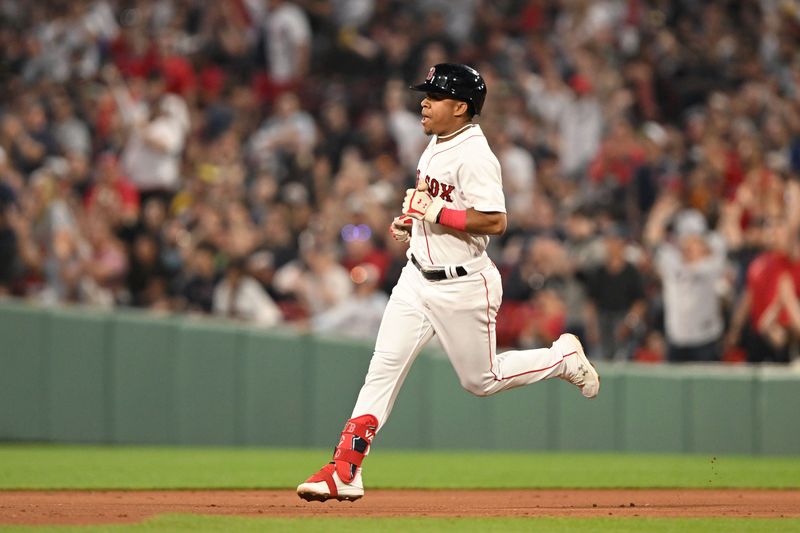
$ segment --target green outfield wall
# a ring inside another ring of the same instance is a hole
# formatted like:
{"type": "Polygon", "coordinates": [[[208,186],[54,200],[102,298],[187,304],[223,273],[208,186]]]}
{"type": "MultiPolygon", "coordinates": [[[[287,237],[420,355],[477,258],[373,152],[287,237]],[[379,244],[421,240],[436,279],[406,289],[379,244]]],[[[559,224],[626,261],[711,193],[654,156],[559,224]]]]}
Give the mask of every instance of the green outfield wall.
{"type": "MultiPolygon", "coordinates": [[[[194,318],[128,312],[38,308],[14,301],[0,302],[0,440],[99,443],[332,447],[355,400],[371,356],[372,345],[194,318]]],[[[382,447],[429,449],[579,450],[610,451],[761,454],[800,454],[800,374],[787,367],[601,365],[602,391],[597,400],[585,400],[575,388],[556,379],[486,398],[476,398],[461,389],[447,359],[434,346],[422,354],[411,370],[388,424],[378,436],[382,447]]]]}

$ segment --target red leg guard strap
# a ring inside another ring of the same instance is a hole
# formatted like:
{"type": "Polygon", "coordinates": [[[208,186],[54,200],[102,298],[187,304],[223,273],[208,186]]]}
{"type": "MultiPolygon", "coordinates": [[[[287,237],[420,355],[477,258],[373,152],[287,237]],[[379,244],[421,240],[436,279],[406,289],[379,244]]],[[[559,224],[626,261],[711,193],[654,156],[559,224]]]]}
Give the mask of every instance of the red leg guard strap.
{"type": "Polygon", "coordinates": [[[372,415],[363,415],[349,420],[346,424],[334,453],[334,459],[337,473],[342,481],[346,483],[352,482],[357,468],[362,462],[376,433],[378,425],[377,418],[372,415]]]}
{"type": "Polygon", "coordinates": [[[374,429],[371,430],[366,424],[359,424],[349,421],[348,422],[343,431],[343,435],[354,435],[362,438],[370,442],[374,436],[374,429]]]}
{"type": "Polygon", "coordinates": [[[314,483],[322,481],[325,481],[328,487],[331,497],[335,497],[339,494],[334,480],[333,479],[333,474],[336,468],[332,462],[326,465],[315,474],[310,477],[306,482],[309,483],[314,483]]]}
{"type": "Polygon", "coordinates": [[[344,449],[337,447],[334,453],[334,457],[333,457],[335,461],[343,461],[357,466],[361,466],[364,458],[364,454],[354,450],[344,449]]]}

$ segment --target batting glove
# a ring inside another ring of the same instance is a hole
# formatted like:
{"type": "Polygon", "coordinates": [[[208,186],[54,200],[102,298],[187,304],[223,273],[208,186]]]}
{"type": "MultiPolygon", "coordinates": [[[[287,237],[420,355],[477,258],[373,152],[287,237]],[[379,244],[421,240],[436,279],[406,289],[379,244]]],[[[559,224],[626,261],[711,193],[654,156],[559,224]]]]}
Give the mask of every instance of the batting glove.
{"type": "Polygon", "coordinates": [[[444,205],[444,200],[438,197],[433,197],[427,192],[426,187],[422,189],[408,189],[403,203],[402,212],[407,215],[419,220],[424,220],[430,223],[436,223],[439,215],[444,205]]]}
{"type": "Polygon", "coordinates": [[[410,229],[411,231],[412,218],[405,216],[399,216],[394,218],[389,228],[394,239],[400,242],[408,242],[411,237],[410,229]]]}

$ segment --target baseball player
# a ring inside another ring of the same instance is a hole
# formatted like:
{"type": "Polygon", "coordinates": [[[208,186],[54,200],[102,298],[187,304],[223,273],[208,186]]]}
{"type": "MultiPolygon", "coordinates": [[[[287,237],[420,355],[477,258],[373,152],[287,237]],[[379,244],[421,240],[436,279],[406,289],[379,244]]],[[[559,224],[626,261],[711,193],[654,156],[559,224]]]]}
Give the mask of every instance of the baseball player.
{"type": "Polygon", "coordinates": [[[417,187],[407,190],[400,217],[395,218],[390,228],[396,239],[409,242],[408,260],[394,289],[383,316],[369,368],[350,419],[346,423],[330,463],[297,487],[298,496],[308,501],[355,500],[364,495],[361,465],[377,432],[385,424],[408,371],[421,349],[437,335],[464,388],[478,397],[556,377],[578,386],[586,398],[594,398],[599,392],[599,376],[586,357],[577,337],[565,333],[548,348],[495,353],[495,319],[502,300],[501,275],[486,253],[489,235],[500,235],[506,230],[506,212],[499,164],[478,124],[472,118],[481,112],[486,93],[485,82],[477,71],[465,65],[444,63],[431,67],[424,83],[410,87],[425,94],[421,102],[422,128],[432,138],[420,159],[417,170],[417,187]]]}

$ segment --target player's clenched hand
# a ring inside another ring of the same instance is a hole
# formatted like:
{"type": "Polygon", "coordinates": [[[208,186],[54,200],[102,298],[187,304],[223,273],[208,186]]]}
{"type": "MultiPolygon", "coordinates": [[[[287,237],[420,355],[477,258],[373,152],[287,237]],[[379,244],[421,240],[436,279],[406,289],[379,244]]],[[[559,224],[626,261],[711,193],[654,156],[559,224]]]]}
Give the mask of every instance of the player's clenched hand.
{"type": "Polygon", "coordinates": [[[440,212],[444,206],[444,200],[438,197],[432,197],[427,191],[427,183],[421,179],[416,189],[407,189],[402,209],[403,214],[410,216],[419,220],[424,220],[432,223],[436,223],[440,212]]]}
{"type": "Polygon", "coordinates": [[[394,239],[400,242],[406,242],[410,240],[412,219],[407,216],[399,216],[394,218],[389,228],[392,234],[394,239]]]}

